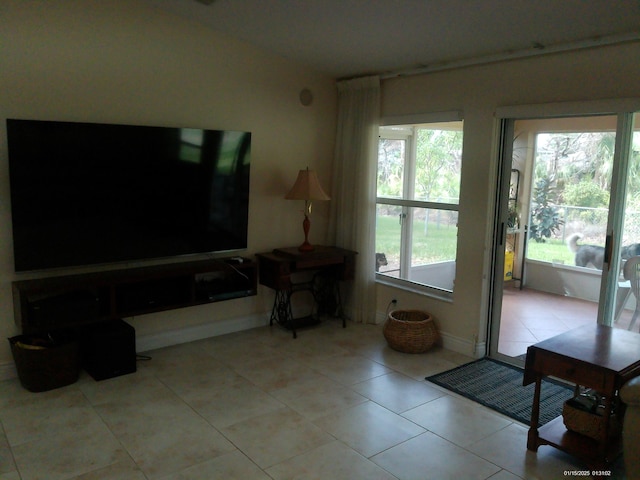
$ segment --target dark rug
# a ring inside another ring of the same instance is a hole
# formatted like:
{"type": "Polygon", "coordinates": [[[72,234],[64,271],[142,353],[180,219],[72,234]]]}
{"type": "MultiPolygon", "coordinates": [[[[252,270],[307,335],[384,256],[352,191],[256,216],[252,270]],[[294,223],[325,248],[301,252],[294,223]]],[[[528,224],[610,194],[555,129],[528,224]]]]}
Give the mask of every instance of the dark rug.
{"type": "MultiPolygon", "coordinates": [[[[535,385],[523,386],[523,369],[488,358],[484,358],[426,378],[430,382],[434,383],[523,423],[529,426],[535,385]]],[[[545,379],[541,386],[539,427],[561,415],[564,401],[573,396],[573,388],[565,384],[545,379]]]]}

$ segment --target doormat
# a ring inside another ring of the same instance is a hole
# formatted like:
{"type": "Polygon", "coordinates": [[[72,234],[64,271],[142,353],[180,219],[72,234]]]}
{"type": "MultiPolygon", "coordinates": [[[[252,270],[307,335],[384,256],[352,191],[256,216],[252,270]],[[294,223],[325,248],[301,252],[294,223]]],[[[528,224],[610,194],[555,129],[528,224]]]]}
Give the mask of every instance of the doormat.
{"type": "MultiPolygon", "coordinates": [[[[463,396],[525,424],[530,426],[530,421],[535,383],[523,387],[523,369],[488,358],[483,358],[442,373],[427,377],[427,381],[434,383],[463,396]]],[[[560,382],[544,379],[541,385],[539,427],[561,415],[564,402],[573,396],[573,388],[560,382]]]]}

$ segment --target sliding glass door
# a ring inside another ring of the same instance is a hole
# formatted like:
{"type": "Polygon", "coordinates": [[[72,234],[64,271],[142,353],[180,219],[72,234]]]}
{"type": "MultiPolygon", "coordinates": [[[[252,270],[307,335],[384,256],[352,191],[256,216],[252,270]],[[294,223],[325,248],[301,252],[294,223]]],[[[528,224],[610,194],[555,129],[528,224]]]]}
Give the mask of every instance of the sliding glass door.
{"type": "Polygon", "coordinates": [[[639,217],[640,213],[640,186],[637,174],[640,146],[633,113],[620,113],[604,108],[601,113],[573,115],[528,116],[526,110],[507,112],[501,122],[500,155],[494,235],[494,254],[490,308],[490,355],[514,363],[521,363],[528,346],[586,323],[597,322],[622,328],[627,328],[636,303],[621,273],[624,262],[635,253],[634,245],[640,244],[639,217]]]}

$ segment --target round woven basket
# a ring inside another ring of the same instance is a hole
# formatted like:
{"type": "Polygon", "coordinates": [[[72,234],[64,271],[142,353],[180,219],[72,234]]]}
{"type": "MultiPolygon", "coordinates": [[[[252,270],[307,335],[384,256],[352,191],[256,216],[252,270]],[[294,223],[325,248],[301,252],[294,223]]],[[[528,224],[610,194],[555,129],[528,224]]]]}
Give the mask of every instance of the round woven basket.
{"type": "Polygon", "coordinates": [[[396,310],[390,312],[383,329],[383,334],[389,345],[392,349],[406,353],[423,353],[429,350],[438,341],[439,336],[431,315],[423,311],[415,310],[396,310]]]}

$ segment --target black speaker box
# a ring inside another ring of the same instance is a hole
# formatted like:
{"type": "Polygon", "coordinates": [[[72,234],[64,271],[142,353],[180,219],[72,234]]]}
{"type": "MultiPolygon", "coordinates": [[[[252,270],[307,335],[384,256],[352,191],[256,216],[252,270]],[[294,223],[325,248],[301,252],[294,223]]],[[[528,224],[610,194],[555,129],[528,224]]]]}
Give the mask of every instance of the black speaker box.
{"type": "Polygon", "coordinates": [[[96,324],[83,328],[79,334],[79,341],[83,367],[95,380],[102,380],[136,372],[136,360],[135,329],[123,320],[114,320],[96,324]]]}

